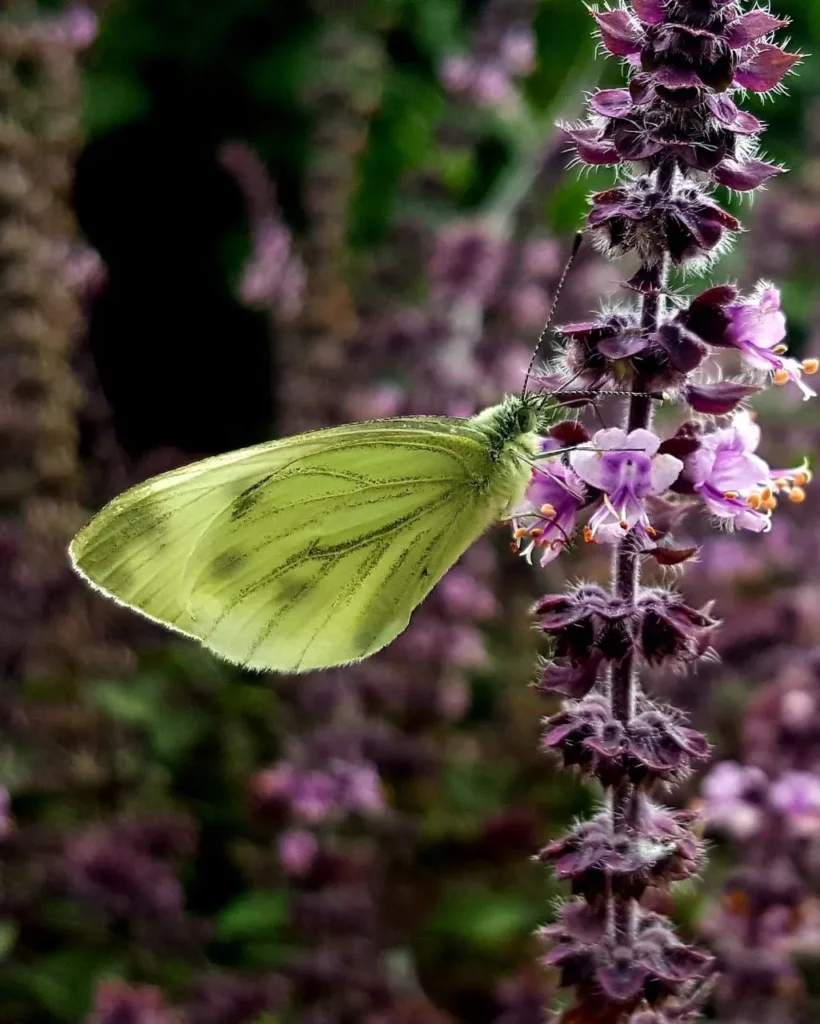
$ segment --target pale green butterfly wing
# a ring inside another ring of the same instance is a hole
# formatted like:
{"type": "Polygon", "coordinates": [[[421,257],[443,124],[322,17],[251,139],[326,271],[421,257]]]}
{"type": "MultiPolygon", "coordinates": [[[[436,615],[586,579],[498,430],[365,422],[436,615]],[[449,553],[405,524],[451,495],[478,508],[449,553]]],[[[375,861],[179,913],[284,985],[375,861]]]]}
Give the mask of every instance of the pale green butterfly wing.
{"type": "Polygon", "coordinates": [[[88,582],[114,600],[179,631],[194,635],[195,631],[187,613],[187,595],[179,585],[195,547],[211,520],[231,501],[258,480],[296,458],[327,445],[328,430],[315,432],[217,456],[161,475],[132,488],[109,503],[77,535],[68,549],[74,567],[88,582]]]}
{"type": "Polygon", "coordinates": [[[224,656],[252,667],[295,672],[358,661],[385,646],[407,626],[411,613],[450,566],[498,515],[498,501],[489,497],[486,483],[493,470],[487,457],[486,442],[467,421],[444,420],[415,429],[387,427],[377,434],[343,442],[299,460],[226,508],[213,520],[198,546],[186,581],[191,616],[204,643],[224,656]]]}
{"type": "Polygon", "coordinates": [[[464,550],[524,489],[528,471],[507,454],[502,464],[489,460],[486,433],[474,421],[423,417],[365,423],[307,434],[210,459],[151,480],[114,500],[83,529],[71,546],[72,562],[90,582],[116,600],[199,640],[226,658],[258,668],[299,671],[358,660],[385,645],[405,627],[413,609],[464,550]]]}

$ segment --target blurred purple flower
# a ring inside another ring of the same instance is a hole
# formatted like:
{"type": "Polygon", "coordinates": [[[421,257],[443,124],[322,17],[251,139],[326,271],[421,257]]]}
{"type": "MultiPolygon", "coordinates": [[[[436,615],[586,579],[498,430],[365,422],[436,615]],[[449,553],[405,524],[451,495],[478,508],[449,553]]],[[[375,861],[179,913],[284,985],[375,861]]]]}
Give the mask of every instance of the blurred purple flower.
{"type": "Polygon", "coordinates": [[[151,986],[140,986],[132,987],[120,980],[108,980],[99,982],[96,988],[93,1011],[86,1019],[86,1024],[174,1024],[178,1019],[167,1006],[161,989],[151,986]]]}
{"type": "Polygon", "coordinates": [[[283,834],[278,841],[278,850],[280,862],[287,874],[298,877],[306,875],[310,871],[319,849],[317,838],[312,832],[302,829],[294,829],[283,834]]]}
{"type": "Polygon", "coordinates": [[[450,55],[444,62],[441,69],[441,79],[446,89],[454,95],[470,99],[477,105],[493,109],[504,108],[513,98],[515,93],[511,80],[505,67],[491,61],[480,61],[460,55],[450,55]]]}
{"type": "Polygon", "coordinates": [[[501,39],[499,57],[504,68],[509,74],[517,76],[527,76],[534,70],[536,58],[536,47],[534,35],[528,28],[520,27],[509,30],[501,39]]]}
{"type": "Polygon", "coordinates": [[[642,499],[662,494],[675,482],[683,467],[682,461],[671,455],[659,453],[660,439],[649,430],[635,430],[629,433],[619,427],[596,432],[592,444],[596,450],[576,449],[570,453],[570,463],[576,474],[589,485],[603,492],[603,502],[590,519],[586,533],[587,538],[606,543],[617,543],[626,531],[636,527],[651,536],[654,532],[642,499]]]}
{"type": "Polygon", "coordinates": [[[182,914],[184,896],[181,884],[168,865],[117,840],[116,836],[102,830],[82,834],[68,845],[62,869],[65,891],[71,898],[96,907],[106,913],[123,918],[160,917],[170,919],[177,918],[182,914]]]}
{"type": "Polygon", "coordinates": [[[495,291],[502,273],[505,257],[505,246],[485,229],[475,223],[456,222],[448,226],[438,235],[429,268],[434,297],[442,303],[469,300],[485,304],[495,291]]]}
{"type": "Polygon", "coordinates": [[[86,4],[75,4],[69,6],[59,14],[42,20],[38,27],[41,34],[48,42],[61,45],[73,51],[83,51],[92,45],[97,38],[99,26],[97,14],[86,4]]]}
{"type": "Polygon", "coordinates": [[[283,979],[274,975],[261,978],[250,978],[224,973],[216,973],[200,977],[193,987],[185,1019],[192,1024],[250,1024],[267,1019],[266,1011],[275,1011],[281,1006],[287,996],[287,986],[283,979]]]}
{"type": "Polygon", "coordinates": [[[287,811],[300,822],[313,825],[341,818],[348,814],[372,815],[381,813],[385,808],[383,793],[377,769],[369,761],[355,762],[336,759],[323,769],[308,768],[301,769],[288,762],[283,762],[257,773],[252,783],[253,795],[262,808],[287,811]]]}
{"type": "Polygon", "coordinates": [[[305,285],[305,272],[300,260],[293,255],[291,234],[282,222],[272,217],[268,217],[256,227],[253,254],[244,270],[240,285],[240,298],[249,306],[275,309],[284,320],[291,320],[302,308],[305,285]]]}
{"type": "Polygon", "coordinates": [[[771,806],[784,815],[791,829],[801,835],[817,835],[820,831],[820,778],[808,771],[787,771],[780,775],[771,785],[769,799],[771,806]]]}
{"type": "Polygon", "coordinates": [[[385,802],[381,781],[376,766],[369,762],[350,763],[341,761],[334,764],[331,769],[339,790],[339,799],[346,811],[367,816],[377,815],[385,811],[385,802]]]}
{"type": "Polygon", "coordinates": [[[702,785],[702,815],[708,824],[738,839],[747,839],[757,831],[762,823],[765,797],[769,785],[767,775],[759,768],[740,764],[733,761],[723,761],[714,766],[705,778],[702,785]]]}
{"type": "Polygon", "coordinates": [[[474,62],[466,56],[457,54],[446,57],[441,69],[441,78],[443,83],[448,90],[456,95],[465,93],[469,88],[472,82],[474,73],[474,62]]]}
{"type": "Polygon", "coordinates": [[[289,795],[290,810],[296,818],[308,823],[316,824],[338,813],[338,785],[332,775],[321,770],[313,770],[295,776],[293,787],[289,795]]]}
{"type": "Polygon", "coordinates": [[[438,586],[438,593],[443,599],[448,610],[457,615],[465,615],[476,621],[484,621],[494,618],[498,613],[499,609],[497,597],[489,587],[481,586],[473,576],[462,568],[456,567],[446,574],[438,586]]]}
{"type": "Polygon", "coordinates": [[[0,787],[0,840],[4,839],[11,834],[14,828],[14,824],[11,812],[11,798],[7,787],[0,787]]]}

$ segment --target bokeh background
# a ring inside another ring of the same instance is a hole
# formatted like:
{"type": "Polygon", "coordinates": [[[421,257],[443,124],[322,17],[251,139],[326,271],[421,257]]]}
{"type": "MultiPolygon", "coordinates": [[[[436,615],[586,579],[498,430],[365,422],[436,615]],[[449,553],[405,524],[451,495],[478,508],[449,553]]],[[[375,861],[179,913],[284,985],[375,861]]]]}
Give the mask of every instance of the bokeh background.
{"type": "MultiPolygon", "coordinates": [[[[555,119],[579,114],[583,91],[617,82],[618,68],[599,60],[581,0],[213,0],[115,0],[73,7],[8,0],[0,7],[0,785],[0,1021],[152,1024],[540,1024],[543,1005],[561,1006],[532,930],[551,919],[560,888],[530,856],[599,797],[539,751],[540,718],[554,708],[528,688],[539,642],[527,613],[534,597],[573,577],[606,578],[606,552],[576,549],[542,572],[512,557],[503,530],[474,546],[390,650],[353,669],[291,680],[244,674],[105,603],[70,576],[64,547],[88,515],[129,484],[199,457],[328,423],[410,412],[468,415],[518,385],[590,191],[610,178],[570,171],[555,119]]],[[[692,780],[668,798],[679,807],[703,800],[715,827],[710,871],[667,905],[686,937],[713,944],[728,971],[710,1016],[750,1024],[816,1020],[820,998],[820,527],[810,499],[780,513],[770,536],[709,535],[694,521],[683,528],[704,550],[681,583],[694,603],[716,602],[718,655],[695,674],[653,679],[654,693],[687,709],[712,738],[722,774],[692,780]],[[803,789],[786,801],[781,790],[798,772],[803,789]]],[[[737,204],[748,230],[717,271],[749,287],[763,275],[782,286],[794,353],[817,355],[820,251],[820,62],[809,57],[785,94],[766,106],[768,154],[792,168],[753,204],[737,204]]],[[[820,446],[816,409],[781,389],[758,402],[769,463],[791,465],[820,446]]],[[[583,250],[562,297],[559,320],[579,319],[618,290],[619,272],[583,250]]],[[[799,49],[820,52],[820,7],[804,0],[778,0],[799,49]]]]}

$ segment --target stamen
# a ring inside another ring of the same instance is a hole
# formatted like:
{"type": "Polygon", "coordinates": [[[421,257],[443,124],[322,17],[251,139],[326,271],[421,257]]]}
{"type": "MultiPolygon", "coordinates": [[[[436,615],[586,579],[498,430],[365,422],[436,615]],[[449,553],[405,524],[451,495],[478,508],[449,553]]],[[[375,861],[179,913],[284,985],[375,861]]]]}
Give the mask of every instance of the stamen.
{"type": "Polygon", "coordinates": [[[529,531],[529,535],[532,539],[536,541],[542,537],[544,533],[544,529],[538,527],[534,527],[529,531]]]}
{"type": "Polygon", "coordinates": [[[790,380],[790,376],[787,370],[783,369],[779,369],[774,373],[773,380],[774,384],[781,386],[786,384],[790,380]]]}
{"type": "Polygon", "coordinates": [[[811,471],[807,470],[801,470],[794,474],[794,481],[797,486],[802,487],[811,482],[812,476],[811,471]]]}
{"type": "Polygon", "coordinates": [[[783,477],[778,477],[774,482],[776,487],[780,490],[786,490],[789,486],[789,481],[783,477]]]}
{"type": "Polygon", "coordinates": [[[594,534],[592,529],[587,525],[585,525],[583,531],[584,539],[586,543],[590,543],[594,542],[594,534]]]}
{"type": "Polygon", "coordinates": [[[772,489],[769,487],[765,487],[761,493],[761,497],[763,504],[764,504],[772,499],[774,495],[772,489]]]}
{"type": "Polygon", "coordinates": [[[762,505],[763,509],[767,511],[774,511],[778,506],[778,500],[773,496],[767,499],[763,498],[762,505]]]}
{"type": "Polygon", "coordinates": [[[527,536],[529,531],[523,527],[519,527],[514,531],[513,536],[515,540],[520,540],[527,536]]]}
{"type": "Polygon", "coordinates": [[[735,491],[727,491],[724,493],[724,497],[729,500],[735,500],[739,498],[739,492],[735,491]]]}
{"type": "Polygon", "coordinates": [[[751,493],[746,499],[747,503],[751,508],[756,510],[760,508],[762,501],[761,497],[759,493],[751,493]]]}
{"type": "Polygon", "coordinates": [[[619,525],[624,531],[629,529],[629,522],[624,518],[623,513],[618,512],[613,505],[608,495],[604,493],[603,500],[605,505],[615,519],[619,521],[619,525]]]}
{"type": "Polygon", "coordinates": [[[773,354],[778,355],[783,355],[788,351],[788,347],[784,344],[780,344],[772,349],[773,354]]]}
{"type": "Polygon", "coordinates": [[[802,504],[806,499],[806,492],[802,487],[796,486],[789,491],[789,501],[796,504],[802,504]]]}
{"type": "Polygon", "coordinates": [[[541,506],[540,511],[543,516],[547,518],[554,518],[556,514],[556,509],[550,503],[546,503],[541,506]]]}
{"type": "Polygon", "coordinates": [[[645,527],[646,532],[649,536],[653,538],[657,537],[657,530],[653,527],[650,524],[645,527]]]}
{"type": "Polygon", "coordinates": [[[820,368],[820,359],[816,358],[808,358],[803,360],[802,367],[804,372],[809,375],[813,375],[817,373],[820,368]]]}

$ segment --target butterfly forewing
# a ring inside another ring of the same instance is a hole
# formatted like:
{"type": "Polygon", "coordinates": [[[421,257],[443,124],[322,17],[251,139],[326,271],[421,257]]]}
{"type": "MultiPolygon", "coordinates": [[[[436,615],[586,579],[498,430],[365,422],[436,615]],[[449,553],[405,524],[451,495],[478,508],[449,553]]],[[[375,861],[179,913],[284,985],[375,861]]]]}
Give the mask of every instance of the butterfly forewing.
{"type": "MultiPolygon", "coordinates": [[[[115,499],[78,536],[70,548],[74,564],[85,577],[113,598],[180,631],[195,636],[225,658],[257,668],[299,671],[356,661],[385,645],[405,627],[412,611],[458,557],[516,496],[505,493],[514,459],[506,456],[502,465],[489,459],[486,437],[473,421],[422,417],[365,423],[312,433],[210,459],[154,479],[115,499]],[[502,467],[505,484],[500,494],[497,484],[502,467]]],[[[511,472],[523,488],[528,470],[524,466],[511,472]]]]}

